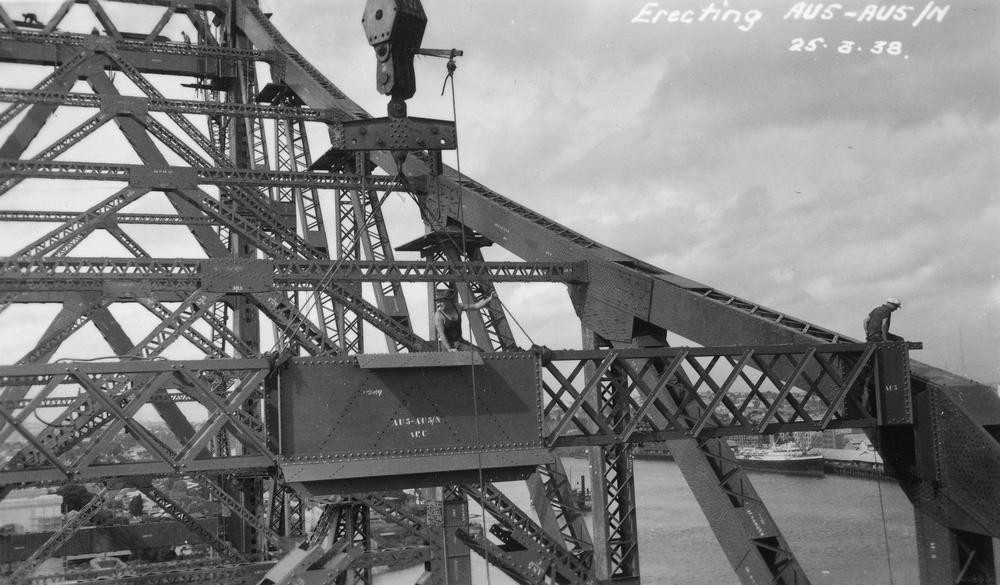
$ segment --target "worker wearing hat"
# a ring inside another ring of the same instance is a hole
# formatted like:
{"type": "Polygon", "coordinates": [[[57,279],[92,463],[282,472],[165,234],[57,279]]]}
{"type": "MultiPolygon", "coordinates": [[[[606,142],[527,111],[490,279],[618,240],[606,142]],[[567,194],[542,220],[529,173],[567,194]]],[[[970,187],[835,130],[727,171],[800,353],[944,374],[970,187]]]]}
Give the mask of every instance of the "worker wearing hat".
{"type": "Polygon", "coordinates": [[[462,338],[462,331],[461,312],[480,309],[496,298],[495,292],[491,292],[490,296],[469,306],[464,305],[456,300],[456,293],[453,287],[435,289],[435,312],[433,318],[439,341],[445,351],[483,351],[482,349],[470,343],[462,338]]]}
{"type": "Polygon", "coordinates": [[[889,332],[892,312],[901,307],[901,301],[895,297],[888,297],[884,303],[871,311],[864,321],[864,326],[866,337],[866,341],[870,342],[893,341],[901,341],[902,338],[889,332]]]}

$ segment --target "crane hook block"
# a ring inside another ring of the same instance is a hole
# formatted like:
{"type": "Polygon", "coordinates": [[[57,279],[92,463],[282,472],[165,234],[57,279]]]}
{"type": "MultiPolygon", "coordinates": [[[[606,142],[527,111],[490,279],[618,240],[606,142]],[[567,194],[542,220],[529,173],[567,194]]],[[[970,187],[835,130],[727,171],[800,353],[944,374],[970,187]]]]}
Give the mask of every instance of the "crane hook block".
{"type": "Polygon", "coordinates": [[[376,75],[376,84],[379,92],[399,100],[406,100],[413,96],[416,90],[413,57],[416,51],[420,48],[427,20],[420,0],[368,0],[365,6],[362,23],[370,45],[374,47],[378,61],[376,75]]]}

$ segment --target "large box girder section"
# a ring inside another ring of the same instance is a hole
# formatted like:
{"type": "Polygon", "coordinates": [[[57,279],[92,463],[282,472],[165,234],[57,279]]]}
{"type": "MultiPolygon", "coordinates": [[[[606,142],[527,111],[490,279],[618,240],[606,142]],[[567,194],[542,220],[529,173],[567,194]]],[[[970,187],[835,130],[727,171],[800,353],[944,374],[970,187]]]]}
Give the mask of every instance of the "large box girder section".
{"type": "Polygon", "coordinates": [[[528,353],[481,354],[472,352],[454,352],[334,358],[295,358],[279,373],[280,433],[281,467],[286,479],[317,495],[352,492],[389,486],[440,485],[453,482],[477,481],[480,471],[487,481],[521,478],[552,458],[542,439],[540,365],[536,355],[528,353]]]}

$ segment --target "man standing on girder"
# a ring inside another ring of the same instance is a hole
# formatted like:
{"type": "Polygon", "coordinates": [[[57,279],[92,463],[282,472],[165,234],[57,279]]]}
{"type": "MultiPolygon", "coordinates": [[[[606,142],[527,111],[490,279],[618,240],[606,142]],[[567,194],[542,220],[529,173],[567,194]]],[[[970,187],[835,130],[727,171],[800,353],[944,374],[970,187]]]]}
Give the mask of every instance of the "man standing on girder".
{"type": "MultiPolygon", "coordinates": [[[[895,297],[888,297],[885,303],[872,310],[864,320],[863,324],[867,343],[874,343],[888,341],[902,341],[902,338],[889,332],[892,312],[901,307],[901,301],[895,297]]],[[[861,396],[861,404],[868,414],[877,415],[875,405],[870,401],[875,382],[875,377],[870,365],[866,365],[863,375],[863,388],[861,396]]]]}
{"type": "Polygon", "coordinates": [[[439,340],[446,351],[477,351],[482,352],[483,350],[462,338],[461,311],[477,310],[485,306],[496,297],[495,292],[491,292],[490,296],[469,306],[456,301],[456,292],[454,288],[449,287],[435,290],[436,309],[433,317],[439,340]]]}
{"type": "Polygon", "coordinates": [[[889,332],[891,321],[891,313],[901,307],[901,301],[895,297],[889,297],[884,304],[877,307],[871,311],[864,321],[864,326],[867,342],[896,341],[902,341],[902,338],[889,332]]]}

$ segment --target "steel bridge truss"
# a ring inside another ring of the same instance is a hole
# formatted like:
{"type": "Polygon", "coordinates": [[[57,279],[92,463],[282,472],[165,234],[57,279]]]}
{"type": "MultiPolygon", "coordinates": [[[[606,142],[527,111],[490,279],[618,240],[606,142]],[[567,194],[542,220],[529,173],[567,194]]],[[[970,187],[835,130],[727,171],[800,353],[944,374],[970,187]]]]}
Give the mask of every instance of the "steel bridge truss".
{"type": "MultiPolygon", "coordinates": [[[[208,472],[235,475],[263,474],[283,461],[251,412],[261,404],[268,376],[282,376],[274,358],[252,360],[80,362],[0,367],[0,384],[22,388],[23,400],[0,407],[5,440],[26,442],[31,446],[0,472],[0,485],[37,482],[126,480],[234,562],[250,560],[226,542],[214,539],[149,480],[156,477],[184,476],[196,480],[278,549],[288,548],[280,533],[207,477],[208,472]],[[81,433],[68,449],[42,431],[31,431],[24,423],[31,415],[68,404],[91,421],[86,434],[81,433]],[[200,413],[188,419],[203,421],[186,436],[156,436],[144,421],[156,420],[156,405],[181,403],[199,406],[200,413]],[[133,437],[141,453],[128,461],[116,461],[102,455],[111,441],[125,433],[133,437]],[[227,433],[229,450],[212,449],[217,434],[227,433]]],[[[632,478],[620,476],[622,463],[630,470],[629,444],[683,438],[707,439],[724,435],[874,425],[875,405],[890,404],[883,398],[864,406],[866,391],[876,397],[872,372],[882,370],[877,357],[887,353],[896,358],[895,378],[905,380],[906,345],[837,344],[805,347],[619,349],[579,351],[537,351],[532,355],[545,424],[542,438],[549,447],[598,446],[615,455],[606,470],[611,486],[632,478]]],[[[585,529],[573,522],[567,494],[558,488],[559,464],[539,468],[553,492],[544,500],[556,503],[562,523],[545,517],[539,525],[494,487],[459,484],[456,491],[473,499],[505,527],[492,532],[501,543],[470,533],[468,523],[453,526],[453,536],[521,582],[587,582],[595,557],[585,529]]],[[[417,533],[430,543],[449,534],[442,528],[433,536],[424,525],[386,507],[385,501],[369,494],[351,506],[337,505],[344,523],[335,544],[361,535],[360,547],[340,568],[365,581],[363,569],[375,561],[366,552],[365,516],[357,516],[367,504],[396,523],[421,524],[417,533]]],[[[635,561],[634,508],[613,493],[603,500],[613,531],[608,559],[619,573],[635,561]],[[622,521],[634,528],[623,532],[622,521]]],[[[322,549],[315,531],[305,542],[318,552],[296,566],[304,572],[321,559],[344,554],[343,545],[322,549]]],[[[275,486],[271,497],[281,497],[281,488],[275,486]]],[[[434,556],[429,547],[418,554],[434,556]]],[[[398,554],[417,555],[412,549],[398,554]]],[[[542,476],[536,483],[544,491],[542,476]]]]}
{"type": "Polygon", "coordinates": [[[555,447],[663,441],[676,438],[817,431],[842,427],[858,428],[876,425],[873,405],[863,405],[863,388],[875,365],[876,346],[860,344],[839,344],[824,346],[777,346],[767,347],[624,349],[550,352],[545,367],[546,419],[557,420],[546,433],[546,443],[555,447]]]}
{"type": "MultiPolygon", "coordinates": [[[[69,481],[95,481],[110,477],[140,477],[213,472],[240,473],[263,470],[278,463],[278,453],[268,442],[268,433],[252,411],[262,402],[267,376],[281,374],[274,355],[269,359],[225,359],[177,361],[163,359],[0,366],[0,383],[7,389],[19,388],[22,399],[0,403],[0,415],[6,423],[0,432],[3,442],[28,442],[30,447],[0,470],[0,484],[69,481]],[[164,404],[185,404],[203,423],[187,436],[156,437],[140,413],[159,423],[155,408],[164,404]],[[48,430],[25,424],[41,411],[66,410],[56,420],[89,418],[89,425],[70,446],[52,443],[48,430]],[[125,462],[110,460],[105,448],[120,434],[131,435],[143,451],[136,460],[125,462]],[[234,450],[212,453],[212,439],[225,431],[234,450]]],[[[770,434],[843,427],[862,428],[876,425],[875,402],[862,406],[863,396],[876,397],[871,373],[881,351],[905,356],[907,346],[892,343],[883,348],[861,344],[802,346],[539,351],[535,355],[541,381],[537,391],[546,423],[541,438],[549,448],[643,443],[690,437],[701,438],[751,434],[770,434]]]]}
{"type": "MultiPolygon", "coordinates": [[[[0,3],[0,62],[38,72],[27,84],[9,74],[0,92],[0,194],[0,219],[21,233],[0,263],[0,318],[23,324],[22,308],[51,303],[59,309],[34,337],[11,333],[29,346],[0,368],[0,444],[13,454],[0,459],[0,498],[19,486],[102,481],[138,489],[219,555],[213,559],[149,565],[142,575],[78,573],[79,580],[108,579],[119,583],[251,582],[270,574],[273,582],[369,583],[373,566],[425,561],[427,583],[468,574],[470,549],[521,583],[639,583],[632,447],[646,441],[666,441],[735,571],[744,582],[809,583],[788,545],[726,443],[725,436],[846,427],[867,429],[915,505],[923,582],[994,583],[992,538],[1000,533],[1000,505],[991,487],[1000,481],[1000,402],[986,387],[907,358],[915,344],[878,347],[859,344],[836,332],[644,263],[600,244],[446,167],[435,152],[411,152],[401,167],[392,152],[337,150],[344,125],[371,118],[300,54],[252,0],[64,0],[37,14],[12,14],[0,3]],[[466,304],[488,298],[498,282],[562,282],[586,332],[584,352],[519,349],[504,308],[494,303],[468,315],[473,342],[531,363],[537,374],[538,442],[544,449],[589,448],[596,513],[588,530],[558,457],[527,472],[534,514],[521,510],[493,485],[464,479],[438,488],[441,501],[429,503],[440,517],[417,517],[383,494],[364,492],[309,502],[287,482],[281,460],[281,371],[297,359],[354,361],[373,349],[364,329],[380,331],[390,354],[437,349],[414,328],[403,284],[448,282],[466,304]],[[395,250],[420,253],[422,261],[396,259],[384,207],[392,192],[412,197],[425,238],[395,250]],[[230,512],[215,534],[206,530],[162,485],[170,477],[194,481],[230,512]],[[47,203],[32,190],[43,184],[64,188],[71,179],[103,193],[86,204],[47,203]],[[423,542],[397,551],[370,548],[373,515],[423,542]],[[117,361],[62,361],[60,352],[94,330],[106,343],[88,347],[96,357],[117,356],[117,361]],[[496,521],[489,536],[468,526],[470,501],[496,521]],[[136,447],[131,458],[115,459],[106,450],[126,434],[136,447]],[[521,262],[486,262],[482,248],[499,244],[521,262]],[[117,9],[126,5],[151,11],[145,29],[117,9]],[[705,347],[668,348],[668,332],[705,347]],[[324,506],[317,525],[306,521],[307,508],[324,506]],[[117,132],[122,153],[99,142],[117,132]],[[182,87],[201,99],[178,99],[182,87]]],[[[43,583],[29,573],[100,509],[100,501],[59,530],[22,565],[16,580],[43,583]]]]}

